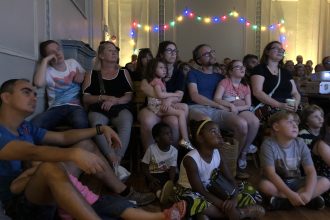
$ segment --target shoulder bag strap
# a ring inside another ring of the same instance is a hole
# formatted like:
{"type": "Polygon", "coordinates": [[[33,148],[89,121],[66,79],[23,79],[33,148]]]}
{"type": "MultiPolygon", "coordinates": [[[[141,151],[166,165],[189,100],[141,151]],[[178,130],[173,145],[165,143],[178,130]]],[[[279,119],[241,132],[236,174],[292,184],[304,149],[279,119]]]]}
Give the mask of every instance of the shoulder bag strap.
{"type": "MultiPolygon", "coordinates": [[[[273,89],[273,90],[268,94],[271,98],[272,96],[278,87],[280,83],[281,79],[281,71],[279,67],[278,71],[279,69],[278,74],[278,80],[276,85],[273,89]]],[[[259,103],[252,111],[254,112],[255,111],[259,108],[265,105],[263,103],[259,103]]]]}
{"type": "Polygon", "coordinates": [[[98,71],[97,73],[100,89],[100,95],[104,95],[105,93],[105,88],[101,73],[101,71],[98,71]]]}

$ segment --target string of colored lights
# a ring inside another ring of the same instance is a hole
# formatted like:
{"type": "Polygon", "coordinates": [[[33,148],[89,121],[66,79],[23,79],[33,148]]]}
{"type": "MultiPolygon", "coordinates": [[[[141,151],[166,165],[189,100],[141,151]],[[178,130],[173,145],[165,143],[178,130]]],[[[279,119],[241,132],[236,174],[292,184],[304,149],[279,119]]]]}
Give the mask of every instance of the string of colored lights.
{"type": "Polygon", "coordinates": [[[229,19],[236,19],[239,24],[245,25],[246,28],[249,28],[255,31],[259,30],[262,32],[267,31],[272,31],[279,30],[280,32],[279,40],[286,48],[288,47],[287,40],[285,35],[286,31],[284,24],[285,23],[284,19],[280,19],[279,23],[275,23],[267,25],[262,25],[252,24],[247,18],[240,16],[238,12],[235,9],[227,14],[220,16],[201,16],[196,14],[192,9],[185,8],[182,13],[174,19],[168,22],[161,26],[157,24],[147,25],[149,24],[142,24],[135,20],[133,22],[131,26],[130,35],[131,39],[130,43],[133,47],[135,44],[135,40],[137,36],[137,30],[143,30],[147,32],[152,32],[156,33],[162,30],[166,31],[170,29],[183,22],[185,18],[192,19],[200,23],[211,24],[217,24],[226,22],[229,19]]]}

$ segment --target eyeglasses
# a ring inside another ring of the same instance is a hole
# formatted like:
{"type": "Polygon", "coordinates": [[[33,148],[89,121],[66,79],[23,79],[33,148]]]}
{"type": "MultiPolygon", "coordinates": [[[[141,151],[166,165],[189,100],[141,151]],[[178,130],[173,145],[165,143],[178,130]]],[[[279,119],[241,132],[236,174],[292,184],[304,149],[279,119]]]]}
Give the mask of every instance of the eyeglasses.
{"type": "Polygon", "coordinates": [[[285,52],[285,49],[277,47],[273,47],[269,49],[272,50],[276,50],[278,52],[285,52]]]}
{"type": "Polygon", "coordinates": [[[177,54],[179,51],[176,49],[167,48],[165,51],[165,53],[170,54],[177,54]]]}
{"type": "Polygon", "coordinates": [[[245,66],[234,66],[233,65],[232,70],[242,70],[246,68],[245,66]]]}
{"type": "Polygon", "coordinates": [[[208,52],[206,52],[202,54],[199,58],[204,57],[210,57],[212,54],[213,56],[217,53],[216,52],[215,50],[211,50],[208,52]]]}

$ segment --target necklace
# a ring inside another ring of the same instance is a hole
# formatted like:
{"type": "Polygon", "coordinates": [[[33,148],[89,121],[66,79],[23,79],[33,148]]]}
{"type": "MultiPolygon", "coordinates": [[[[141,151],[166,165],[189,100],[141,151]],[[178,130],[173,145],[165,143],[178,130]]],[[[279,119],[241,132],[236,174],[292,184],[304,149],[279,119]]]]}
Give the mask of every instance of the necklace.
{"type": "Polygon", "coordinates": [[[232,84],[232,87],[235,92],[235,96],[236,94],[235,99],[235,100],[239,100],[240,99],[239,95],[239,91],[240,83],[238,84],[237,88],[235,87],[233,82],[231,80],[232,84]]]}
{"type": "Polygon", "coordinates": [[[273,69],[269,66],[267,65],[268,70],[274,75],[278,75],[278,70],[279,72],[278,68],[274,69],[273,69]]]}

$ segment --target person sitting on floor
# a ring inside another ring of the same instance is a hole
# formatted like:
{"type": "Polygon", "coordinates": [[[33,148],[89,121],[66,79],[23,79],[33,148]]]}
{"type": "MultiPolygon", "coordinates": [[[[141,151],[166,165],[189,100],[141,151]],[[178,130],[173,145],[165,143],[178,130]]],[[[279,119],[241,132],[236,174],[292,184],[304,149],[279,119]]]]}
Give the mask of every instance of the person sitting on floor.
{"type": "Polygon", "coordinates": [[[1,100],[0,111],[0,168],[0,199],[6,207],[12,196],[9,190],[10,183],[19,175],[22,170],[21,160],[46,161],[50,163],[43,163],[35,173],[25,189],[25,198],[22,196],[23,204],[29,205],[18,214],[29,215],[27,211],[31,212],[32,219],[39,219],[33,211],[43,210],[47,213],[52,212],[55,203],[59,204],[63,209],[68,210],[71,214],[79,219],[97,219],[91,210],[84,202],[80,201],[72,186],[67,183],[68,179],[66,173],[66,169],[78,176],[77,166],[88,174],[94,174],[106,184],[112,191],[125,197],[130,200],[136,201],[137,205],[143,205],[154,201],[155,195],[148,193],[143,194],[135,192],[132,188],[128,187],[117,178],[111,168],[101,156],[96,147],[89,139],[94,136],[103,134],[109,142],[109,145],[120,146],[120,140],[116,133],[108,126],[98,126],[94,128],[69,130],[64,132],[53,132],[33,126],[33,124],[24,119],[33,113],[36,107],[37,98],[35,89],[28,80],[22,79],[12,79],[3,83],[0,89],[1,100]],[[51,162],[65,162],[65,168],[62,164],[52,163],[51,162]],[[65,150],[54,146],[66,146],[65,150]],[[37,148],[35,144],[44,145],[37,148]],[[82,212],[80,207],[84,207],[82,212]],[[51,206],[44,207],[46,204],[51,206]],[[93,151],[92,153],[85,150],[93,151]],[[27,208],[31,205],[31,209],[27,208]]]}
{"type": "Polygon", "coordinates": [[[72,59],[64,60],[64,56],[63,51],[59,43],[53,40],[47,40],[49,41],[42,42],[39,47],[40,53],[42,59],[34,75],[33,83],[39,88],[46,86],[48,103],[48,109],[42,113],[33,118],[32,123],[36,126],[49,130],[53,130],[60,125],[68,125],[76,129],[87,128],[89,127],[87,114],[81,104],[81,85],[84,80],[86,72],[80,64],[76,60],[72,59]]]}
{"type": "Polygon", "coordinates": [[[260,158],[262,170],[264,178],[260,181],[259,186],[260,191],[266,195],[271,197],[270,204],[270,209],[289,209],[293,207],[306,206],[315,209],[324,209],[324,200],[320,195],[330,188],[330,183],[328,179],[324,177],[317,177],[315,169],[309,149],[302,139],[298,138],[298,131],[299,118],[297,114],[293,112],[280,111],[276,113],[269,118],[269,125],[272,130],[272,136],[264,140],[261,146],[260,158]],[[302,176],[300,169],[301,165],[306,176],[302,176]]]}
{"type": "MultiPolygon", "coordinates": [[[[311,148],[312,158],[315,164],[315,168],[317,172],[317,174],[325,177],[329,179],[330,179],[330,114],[325,115],[325,119],[319,135],[317,139],[311,144],[311,148]]],[[[322,195],[325,201],[326,206],[330,206],[330,190],[327,191],[327,192],[322,195]]]]}
{"type": "Polygon", "coordinates": [[[200,121],[191,121],[190,125],[193,143],[196,148],[185,155],[181,164],[178,184],[173,189],[173,185],[168,182],[164,185],[162,192],[164,199],[161,203],[165,203],[172,200],[174,194],[176,200],[186,200],[188,209],[187,216],[201,217],[222,218],[226,217],[231,220],[235,220],[249,218],[260,218],[265,214],[265,210],[261,206],[257,205],[238,207],[238,195],[236,194],[232,197],[228,199],[221,198],[208,190],[208,185],[210,182],[211,176],[214,170],[220,170],[221,175],[225,177],[231,184],[237,188],[235,179],[229,171],[225,162],[220,153],[219,148],[223,143],[218,124],[212,121],[207,119],[200,121]]]}
{"type": "MultiPolygon", "coordinates": [[[[92,207],[99,217],[103,219],[115,218],[128,219],[139,219],[162,220],[160,219],[169,220],[179,220],[183,218],[185,214],[186,210],[186,202],[182,200],[176,203],[170,208],[166,209],[162,212],[149,212],[142,209],[137,208],[127,199],[123,197],[116,195],[98,195],[94,193],[86,186],[81,183],[74,175],[68,174],[69,178],[73,185],[81,194],[92,207]]],[[[12,193],[19,194],[23,192],[28,182],[30,181],[31,177],[36,170],[38,165],[25,171],[19,176],[11,183],[10,188],[12,193]]],[[[73,220],[73,217],[64,210],[59,207],[58,212],[60,219],[65,220],[73,220]]]]}
{"type": "Polygon", "coordinates": [[[149,188],[159,196],[159,192],[162,187],[168,180],[175,181],[176,170],[177,164],[178,151],[173,145],[173,140],[172,131],[168,124],[161,122],[155,125],[152,129],[152,134],[154,139],[156,143],[149,146],[146,151],[142,160],[142,166],[146,180],[149,185],[149,188]]]}
{"type": "Polygon", "coordinates": [[[324,112],[322,108],[316,105],[309,105],[305,107],[304,107],[301,113],[301,129],[298,136],[303,139],[305,143],[309,148],[310,149],[313,147],[311,146],[312,142],[316,140],[320,133],[320,131],[323,125],[324,119],[324,112]]]}

